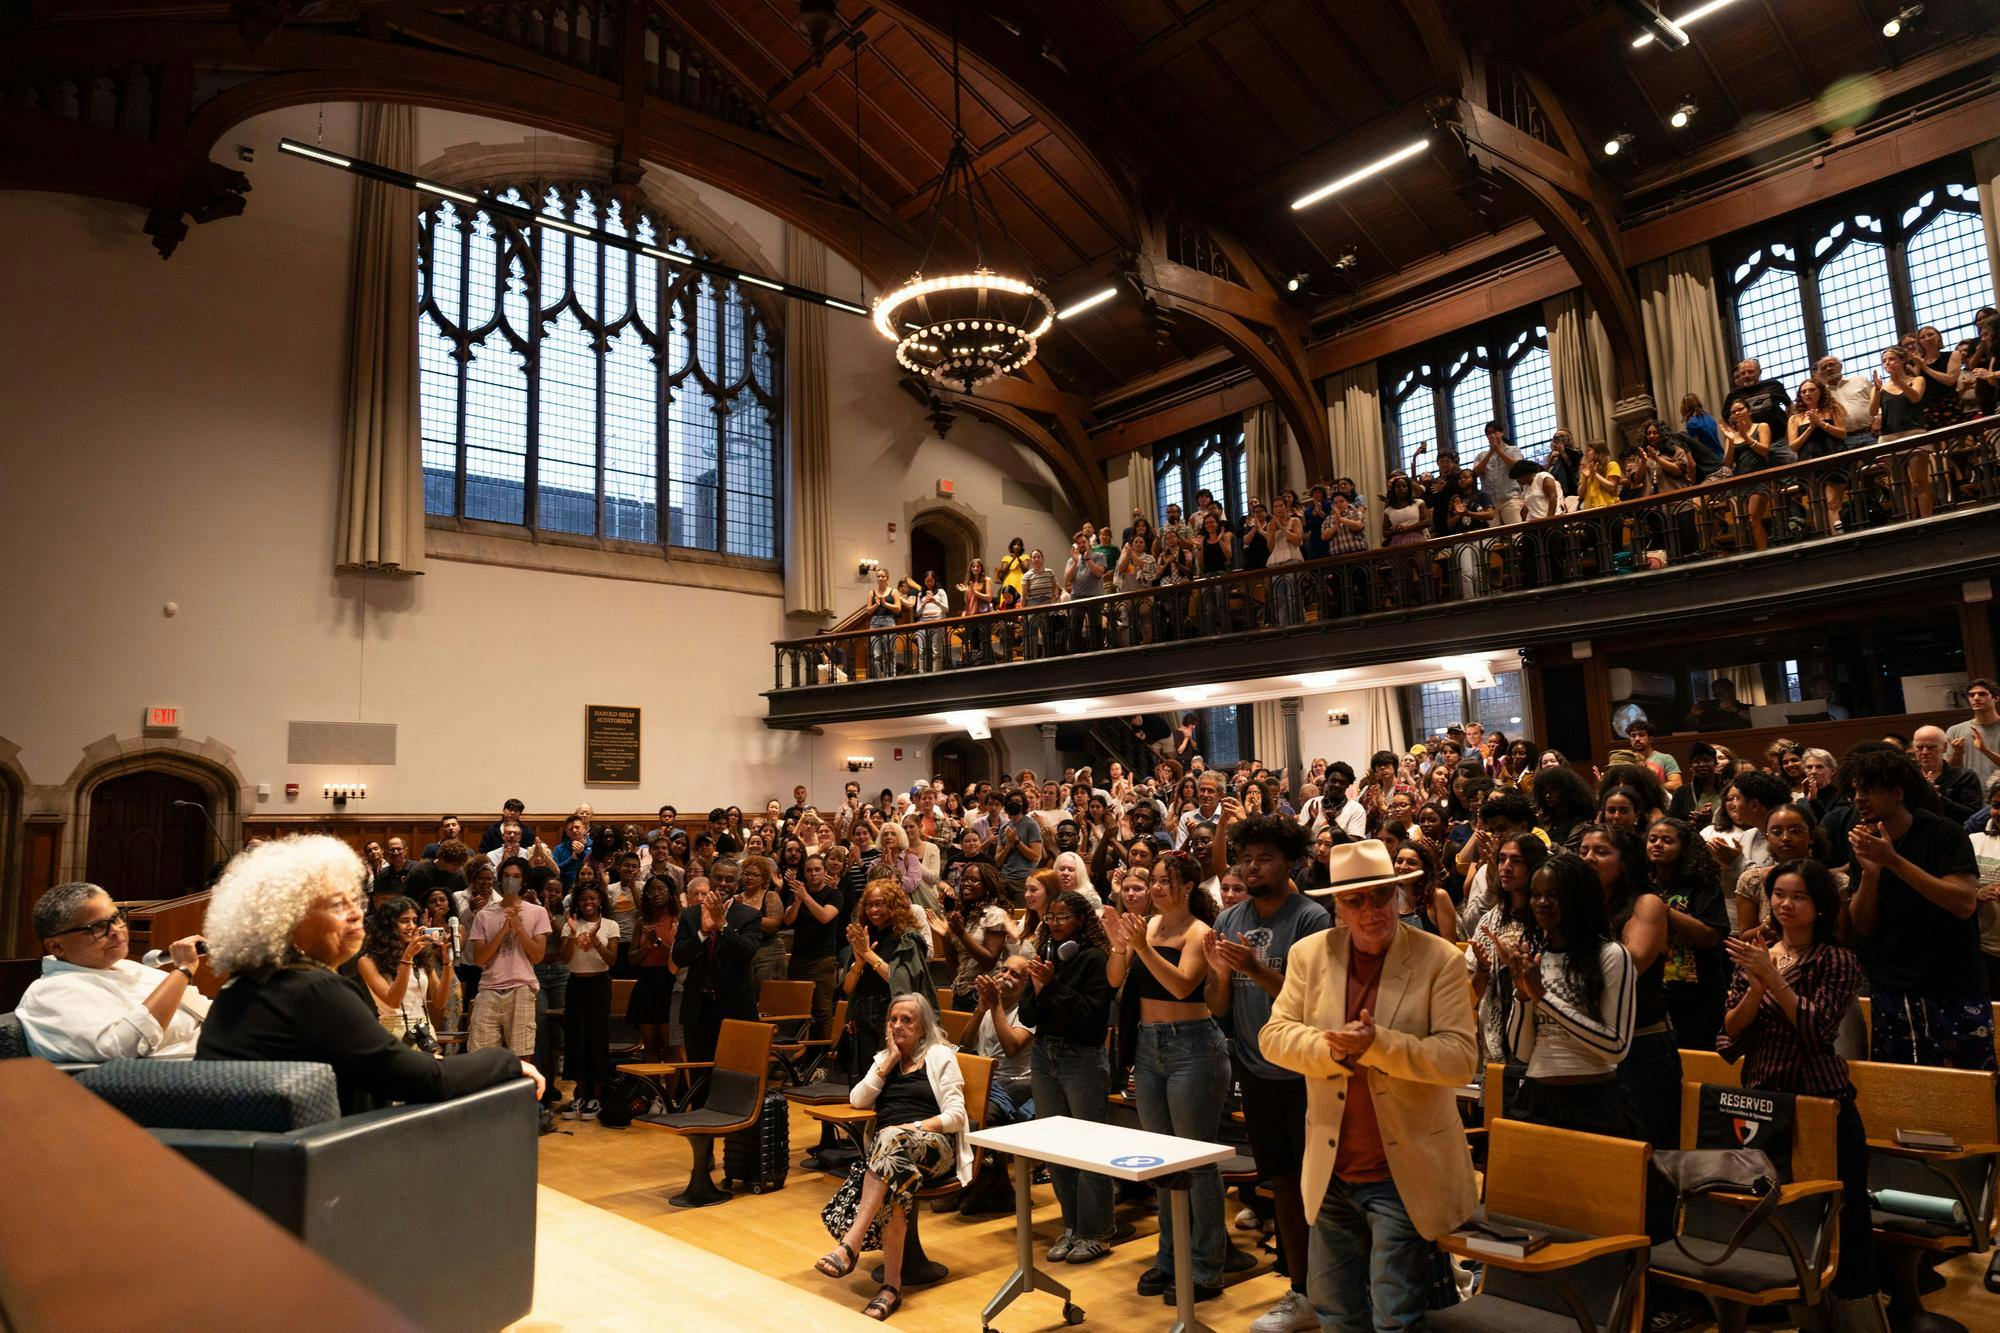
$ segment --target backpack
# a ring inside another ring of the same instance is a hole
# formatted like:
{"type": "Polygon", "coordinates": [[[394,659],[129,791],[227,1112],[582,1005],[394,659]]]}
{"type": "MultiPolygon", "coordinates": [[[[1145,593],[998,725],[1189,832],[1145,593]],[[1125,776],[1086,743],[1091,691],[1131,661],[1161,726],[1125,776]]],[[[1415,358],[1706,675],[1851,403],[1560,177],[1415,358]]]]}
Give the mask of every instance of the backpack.
{"type": "Polygon", "coordinates": [[[600,1099],[601,1103],[597,1118],[600,1125],[620,1129],[628,1127],[634,1118],[645,1115],[651,1110],[657,1094],[656,1088],[644,1078],[629,1074],[619,1074],[605,1085],[600,1099]]]}

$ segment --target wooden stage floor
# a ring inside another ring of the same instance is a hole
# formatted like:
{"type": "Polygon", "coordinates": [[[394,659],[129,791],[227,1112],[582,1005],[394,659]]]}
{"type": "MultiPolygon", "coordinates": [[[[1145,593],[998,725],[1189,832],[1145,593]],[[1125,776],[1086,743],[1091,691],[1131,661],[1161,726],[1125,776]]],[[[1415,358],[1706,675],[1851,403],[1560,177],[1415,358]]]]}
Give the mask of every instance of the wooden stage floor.
{"type": "MultiPolygon", "coordinates": [[[[698,1210],[677,1210],[666,1201],[686,1180],[690,1155],[683,1139],[643,1127],[610,1131],[591,1122],[561,1121],[572,1132],[541,1139],[536,1304],[518,1333],[554,1333],[558,1330],[691,1329],[848,1333],[874,1325],[857,1314],[876,1288],[866,1277],[873,1255],[842,1282],[822,1278],[811,1264],[832,1246],[818,1215],[838,1182],[796,1166],[806,1148],[818,1142],[818,1124],[794,1109],[791,1126],[793,1169],[783,1189],[698,1210]]],[[[1013,1269],[1013,1215],[973,1219],[926,1213],[922,1222],[926,1249],[952,1273],[940,1286],[909,1292],[890,1326],[911,1330],[979,1330],[981,1309],[1013,1269]]],[[[1151,1209],[1123,1205],[1118,1213],[1139,1232],[1096,1264],[1052,1266],[1086,1312],[1085,1328],[1166,1329],[1174,1313],[1158,1299],[1139,1297],[1133,1285],[1155,1255],[1157,1224],[1151,1209]]],[[[1240,1331],[1281,1296],[1285,1284],[1260,1251],[1259,1267],[1230,1283],[1220,1298],[1199,1307],[1202,1318],[1218,1331],[1240,1331]]],[[[1983,1291],[1984,1259],[1959,1258],[1944,1268],[1951,1287],[1929,1299],[1930,1308],[1978,1330],[2000,1327],[2000,1297],[1983,1291]]],[[[1058,1299],[1038,1292],[1010,1306],[995,1326],[1004,1333],[1051,1333],[1064,1328],[1058,1299]]],[[[1061,1232],[1052,1190],[1035,1188],[1037,1249],[1046,1249],[1061,1232]]],[[[1252,1250],[1255,1234],[1230,1230],[1233,1243],[1252,1250]]]]}

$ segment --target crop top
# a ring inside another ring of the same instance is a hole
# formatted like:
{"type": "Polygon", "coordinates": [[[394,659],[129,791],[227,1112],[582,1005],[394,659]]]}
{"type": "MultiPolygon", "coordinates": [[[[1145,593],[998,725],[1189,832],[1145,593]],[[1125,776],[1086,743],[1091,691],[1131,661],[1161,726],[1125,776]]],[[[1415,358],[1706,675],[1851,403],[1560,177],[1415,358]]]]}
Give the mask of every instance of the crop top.
{"type": "MultiPolygon", "coordinates": [[[[1176,1003],[1201,1002],[1202,988],[1199,982],[1188,996],[1173,995],[1148,966],[1134,957],[1128,970],[1127,981],[1130,996],[1138,1000],[1150,999],[1176,1003]]],[[[1183,954],[1180,948],[1155,945],[1155,951],[1162,960],[1177,967],[1183,954]]]]}

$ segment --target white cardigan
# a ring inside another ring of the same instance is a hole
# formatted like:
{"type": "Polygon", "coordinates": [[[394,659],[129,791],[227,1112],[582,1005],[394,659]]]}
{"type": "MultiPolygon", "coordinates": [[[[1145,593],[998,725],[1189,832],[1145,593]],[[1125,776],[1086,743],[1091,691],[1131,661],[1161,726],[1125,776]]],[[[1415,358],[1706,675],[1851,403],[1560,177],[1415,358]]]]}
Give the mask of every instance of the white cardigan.
{"type": "MultiPolygon", "coordinates": [[[[973,1172],[973,1151],[966,1138],[968,1123],[965,1105],[963,1077],[958,1065],[956,1048],[941,1041],[932,1044],[925,1052],[925,1070],[938,1106],[941,1131],[953,1138],[956,1148],[957,1177],[962,1185],[970,1185],[973,1172]]],[[[895,1058],[892,1052],[887,1051],[872,1065],[867,1075],[850,1089],[850,1103],[859,1108],[871,1107],[881,1093],[889,1061],[895,1058]]]]}

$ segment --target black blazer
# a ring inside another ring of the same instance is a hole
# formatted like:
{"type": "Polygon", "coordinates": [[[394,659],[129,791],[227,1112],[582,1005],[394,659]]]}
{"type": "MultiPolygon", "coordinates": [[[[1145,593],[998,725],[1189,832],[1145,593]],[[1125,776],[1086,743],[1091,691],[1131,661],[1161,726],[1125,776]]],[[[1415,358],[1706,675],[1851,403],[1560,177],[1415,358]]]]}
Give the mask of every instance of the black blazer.
{"type": "Polygon", "coordinates": [[[1943,814],[1961,825],[1986,803],[1979,779],[1970,769],[1946,763],[1942,768],[1934,785],[1941,802],[1943,814]]]}
{"type": "Polygon", "coordinates": [[[758,1016],[758,986],[752,969],[754,957],[763,940],[760,911],[732,899],[726,911],[724,926],[712,943],[700,938],[702,915],[698,904],[683,909],[675,939],[673,958],[681,973],[685,1005],[719,1005],[723,1017],[755,1021],[758,1016]]]}
{"type": "Polygon", "coordinates": [[[218,1060],[286,1060],[324,1063],[333,1066],[342,1113],[351,1114],[386,1102],[442,1102],[522,1075],[518,1056],[503,1048],[437,1059],[403,1044],[378,1021],[372,1001],[348,979],[317,964],[298,964],[263,974],[244,974],[230,981],[215,998],[198,1040],[196,1058],[218,1060]]]}

